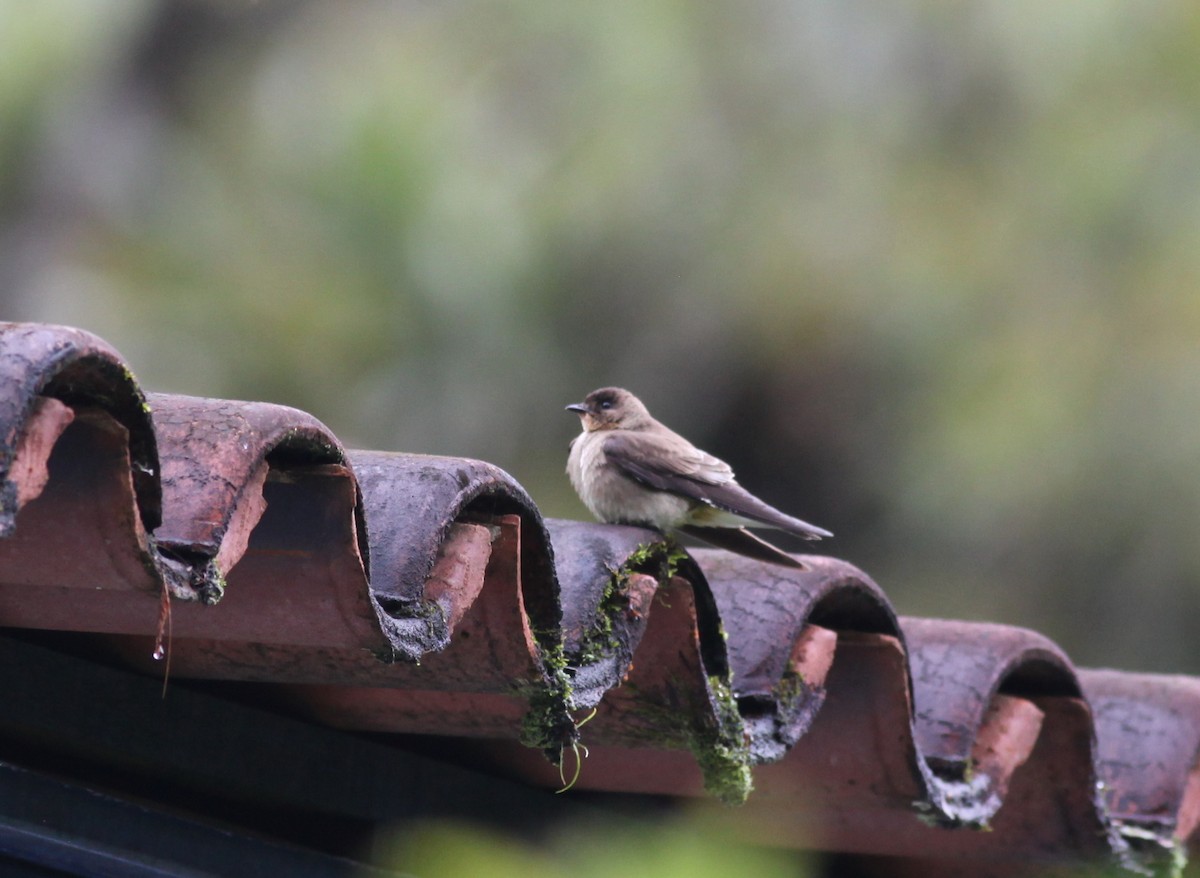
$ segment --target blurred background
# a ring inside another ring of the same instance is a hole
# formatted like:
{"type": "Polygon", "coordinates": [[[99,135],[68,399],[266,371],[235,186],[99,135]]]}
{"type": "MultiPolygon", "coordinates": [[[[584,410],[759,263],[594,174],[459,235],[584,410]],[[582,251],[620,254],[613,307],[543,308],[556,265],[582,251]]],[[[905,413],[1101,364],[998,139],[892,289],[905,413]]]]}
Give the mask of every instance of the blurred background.
{"type": "Polygon", "coordinates": [[[1200,447],[1200,6],[1183,0],[1059,5],[1009,0],[950,5],[912,0],[509,2],[122,2],[44,0],[0,3],[0,318],[81,325],[117,346],[148,390],[273,401],[311,411],[352,446],[480,457],[511,471],[549,516],[587,518],[562,470],[577,420],[562,408],[604,383],[632,388],[664,422],[733,464],[742,483],[775,504],[838,534],[818,548],[863,566],[905,613],[1029,625],[1053,637],[1081,664],[1200,673],[1200,447]]]}

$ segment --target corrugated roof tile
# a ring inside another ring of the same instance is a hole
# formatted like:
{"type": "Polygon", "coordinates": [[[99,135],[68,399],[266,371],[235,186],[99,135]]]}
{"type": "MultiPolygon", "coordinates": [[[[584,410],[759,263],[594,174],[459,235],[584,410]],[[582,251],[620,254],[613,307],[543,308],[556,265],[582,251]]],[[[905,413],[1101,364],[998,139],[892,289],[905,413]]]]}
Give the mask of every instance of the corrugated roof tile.
{"type": "Polygon", "coordinates": [[[1036,632],[1005,626],[897,616],[883,591],[863,571],[839,559],[807,555],[803,573],[710,549],[684,552],[652,530],[543,519],[524,489],[504,471],[475,460],[343,449],[335,435],[309,414],[282,406],[143,393],[119,354],[94,335],[65,327],[0,323],[0,625],[92,633],[88,649],[161,674],[151,654],[166,632],[173,676],[256,682],[263,697],[322,723],[353,730],[441,735],[468,757],[539,786],[559,786],[563,775],[540,755],[583,759],[579,788],[679,796],[711,794],[747,804],[725,818],[764,842],[898,857],[920,873],[1004,874],[1019,866],[1110,857],[1131,867],[1177,863],[1200,822],[1200,679],[1077,669],[1057,646],[1036,632]]]}

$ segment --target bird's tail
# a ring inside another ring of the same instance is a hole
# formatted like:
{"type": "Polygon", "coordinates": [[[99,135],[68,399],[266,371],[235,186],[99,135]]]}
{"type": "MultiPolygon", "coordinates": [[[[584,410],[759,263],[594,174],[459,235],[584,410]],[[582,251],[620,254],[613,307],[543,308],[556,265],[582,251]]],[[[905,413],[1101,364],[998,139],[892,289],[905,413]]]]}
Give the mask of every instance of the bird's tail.
{"type": "Polygon", "coordinates": [[[686,525],[679,528],[680,532],[740,555],[799,570],[810,569],[807,565],[744,528],[708,527],[686,525]]]}
{"type": "Polygon", "coordinates": [[[764,502],[735,483],[731,482],[719,485],[706,486],[701,499],[704,505],[691,510],[692,524],[703,526],[726,526],[771,527],[804,539],[811,540],[833,537],[831,532],[786,514],[764,502]]]}

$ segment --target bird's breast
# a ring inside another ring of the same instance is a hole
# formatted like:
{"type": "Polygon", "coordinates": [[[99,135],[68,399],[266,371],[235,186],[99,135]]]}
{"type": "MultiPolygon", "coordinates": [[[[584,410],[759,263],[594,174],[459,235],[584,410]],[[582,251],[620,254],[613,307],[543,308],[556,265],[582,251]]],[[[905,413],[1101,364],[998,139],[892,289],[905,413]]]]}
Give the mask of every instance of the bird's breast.
{"type": "Polygon", "coordinates": [[[585,504],[593,514],[599,516],[592,499],[596,491],[596,487],[601,471],[607,465],[602,446],[602,437],[595,433],[583,432],[572,441],[568,461],[567,470],[571,483],[585,504]]]}
{"type": "Polygon", "coordinates": [[[624,475],[617,466],[608,461],[603,448],[605,436],[601,433],[584,433],[573,441],[568,459],[568,473],[573,486],[591,513],[603,522],[649,525],[664,530],[673,529],[686,521],[692,504],[684,498],[647,487],[624,475]]]}

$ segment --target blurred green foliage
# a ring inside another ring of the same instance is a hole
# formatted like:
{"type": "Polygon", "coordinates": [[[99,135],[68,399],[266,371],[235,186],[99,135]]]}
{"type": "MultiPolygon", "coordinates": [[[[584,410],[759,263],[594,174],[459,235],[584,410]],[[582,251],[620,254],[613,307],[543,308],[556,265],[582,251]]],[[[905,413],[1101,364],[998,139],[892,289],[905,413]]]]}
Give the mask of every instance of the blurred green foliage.
{"type": "Polygon", "coordinates": [[[755,4],[630,0],[580,6],[537,2],[313,3],[296,0],[103,4],[47,0],[0,6],[0,300],[6,317],[80,324],[117,345],[150,389],[291,403],[316,414],[353,445],[484,457],[512,471],[549,515],[585,517],[561,472],[575,420],[560,409],[596,386],[618,382],[638,392],[662,419],[734,465],[744,485],[838,535],[821,549],[860,564],[905,613],[987,619],[1033,626],[1055,638],[1081,663],[1199,672],[1200,490],[1200,295],[1200,6],[1179,0],[1048,5],[1019,0],[971,3],[775,0],[755,4]]]}
{"type": "Polygon", "coordinates": [[[536,845],[471,825],[444,821],[415,826],[394,837],[386,846],[392,850],[382,860],[403,873],[429,878],[458,878],[487,875],[491,878],[610,878],[726,878],[732,874],[752,878],[801,878],[809,873],[806,862],[795,853],[749,846],[735,841],[715,823],[701,819],[678,819],[666,822],[656,820],[640,825],[630,822],[586,826],[578,824],[536,845]]]}

